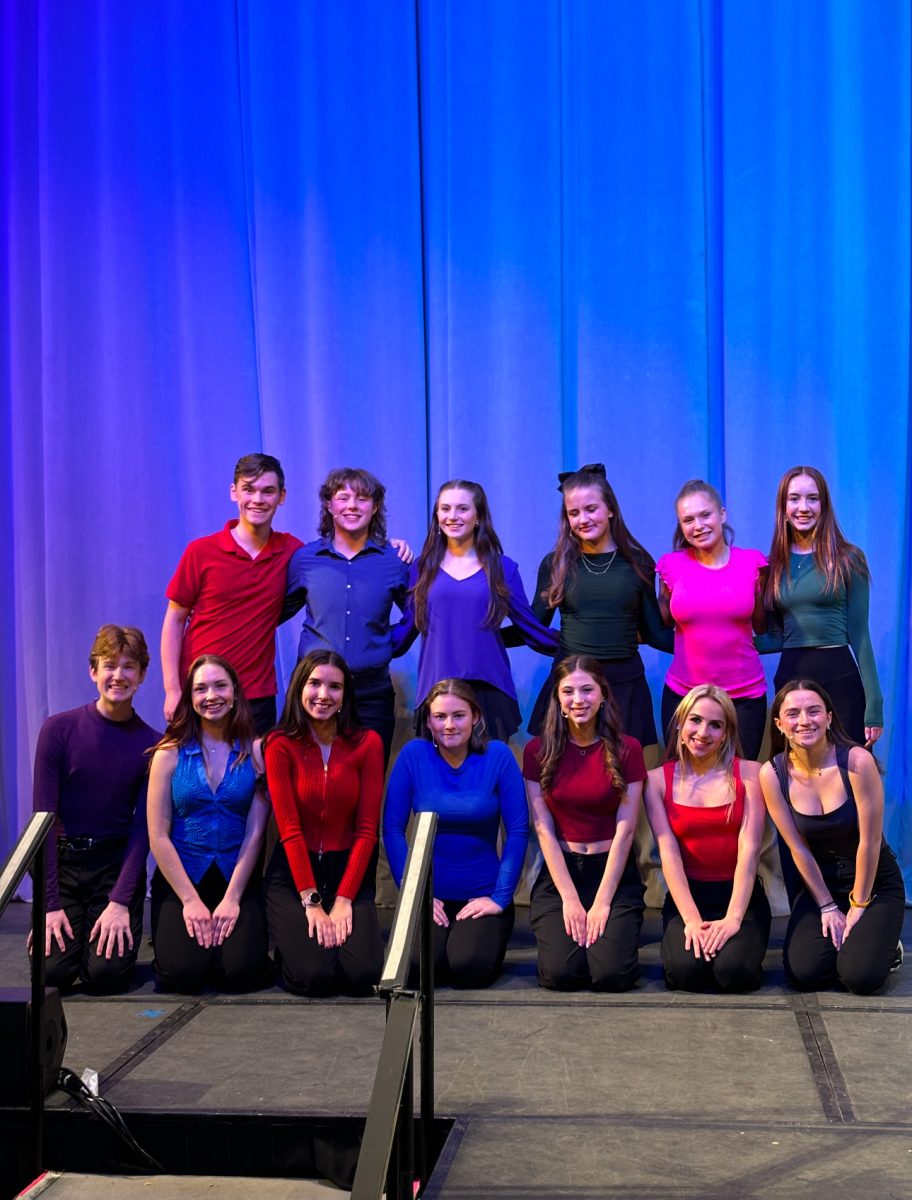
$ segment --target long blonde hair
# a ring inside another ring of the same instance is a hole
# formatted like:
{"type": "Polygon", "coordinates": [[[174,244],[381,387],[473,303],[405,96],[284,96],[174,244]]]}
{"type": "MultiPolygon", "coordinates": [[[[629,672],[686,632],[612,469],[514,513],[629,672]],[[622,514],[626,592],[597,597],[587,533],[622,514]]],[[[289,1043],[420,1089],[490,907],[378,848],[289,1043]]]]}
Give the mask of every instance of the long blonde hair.
{"type": "Polygon", "coordinates": [[[692,768],[692,756],[684,742],[682,730],[686,721],[696,704],[702,700],[707,699],[717,703],[723,712],[725,723],[725,736],[716,756],[714,766],[722,769],[727,778],[731,796],[726,815],[726,821],[731,822],[736,796],[736,788],[734,776],[734,761],[741,753],[736,711],[732,700],[726,691],[713,684],[702,684],[693,688],[683,697],[675,710],[666,732],[665,761],[676,761],[685,769],[692,768]]]}

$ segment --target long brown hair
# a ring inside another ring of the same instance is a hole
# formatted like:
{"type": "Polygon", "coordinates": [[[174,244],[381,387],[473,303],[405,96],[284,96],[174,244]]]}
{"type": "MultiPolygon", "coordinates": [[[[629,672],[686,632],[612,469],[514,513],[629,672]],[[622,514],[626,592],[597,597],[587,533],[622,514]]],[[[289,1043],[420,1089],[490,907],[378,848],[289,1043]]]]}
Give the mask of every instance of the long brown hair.
{"type": "Polygon", "coordinates": [[[311,652],[297,663],[288,685],[281,715],[275,729],[270,732],[264,741],[264,749],[269,740],[279,733],[300,741],[308,741],[313,739],[311,723],[304,708],[302,697],[304,685],[317,666],[328,665],[340,670],[343,676],[343,696],[339,710],[335,715],[337,736],[355,742],[361,739],[362,729],[357,717],[354,698],[354,685],[350,669],[342,656],[330,649],[319,649],[311,652]]]}
{"type": "Polygon", "coordinates": [[[192,741],[201,739],[201,719],[192,706],[192,691],[195,674],[201,667],[211,664],[224,671],[231,681],[234,689],[235,701],[225,726],[225,740],[231,744],[238,742],[240,753],[233,766],[238,767],[251,753],[255,730],[248,702],[236,672],[227,660],[217,655],[205,654],[198,657],[192,662],[183,685],[177,706],[162,738],[147,752],[153,754],[160,749],[178,749],[192,741]]]}
{"type": "Polygon", "coordinates": [[[550,585],[542,597],[550,608],[558,608],[575,581],[575,570],[582,554],[580,540],[572,532],[566,510],[566,497],[572,489],[596,486],[610,513],[609,530],[621,556],[629,562],[637,574],[650,588],[654,588],[654,561],[645,549],[631,533],[624,522],[615,493],[606,477],[602,464],[591,464],[571,473],[561,476],[559,488],[562,494],[558,535],[552,557],[550,585]]]}
{"type": "Polygon", "coordinates": [[[702,684],[691,689],[680,701],[669,724],[667,732],[664,761],[674,761],[682,764],[682,768],[691,766],[691,755],[683,740],[681,731],[694,706],[703,699],[709,699],[716,703],[723,712],[725,723],[724,739],[717,755],[715,765],[723,770],[727,778],[731,796],[726,815],[726,821],[731,822],[736,796],[736,790],[733,769],[734,759],[742,755],[735,707],[728,693],[716,685],[702,684]]]}
{"type": "Polygon", "coordinates": [[[791,481],[799,475],[806,475],[814,481],[820,499],[820,514],[813,533],[813,555],[816,567],[824,579],[824,591],[831,594],[848,587],[850,578],[854,572],[869,580],[870,574],[864,552],[845,538],[836,518],[826,480],[821,471],[809,466],[795,466],[782,476],[777,489],[774,531],[769,556],[769,572],[765,601],[768,608],[773,608],[781,598],[783,579],[788,576],[793,532],[785,514],[791,481]]]}
{"type": "Polygon", "coordinates": [[[602,741],[605,770],[622,800],[626,796],[627,784],[619,766],[622,749],[622,718],[599,661],[588,655],[572,655],[563,659],[557,666],[540,737],[539,761],[541,772],[540,781],[543,792],[549,790],[560,759],[568,745],[567,721],[562,715],[559,698],[559,685],[568,675],[578,670],[590,675],[603,694],[603,703],[596,716],[596,736],[602,741]]]}
{"type": "Polygon", "coordinates": [[[837,746],[854,747],[858,745],[848,734],[840,719],[826,690],[817,682],[806,679],[793,679],[784,684],[777,692],[773,700],[770,712],[770,759],[783,751],[787,752],[790,744],[784,734],[776,725],[785,697],[789,692],[803,690],[809,691],[818,695],[831,721],[826,733],[827,741],[837,746]]]}
{"type": "Polygon", "coordinates": [[[486,495],[481,485],[472,481],[453,479],[441,485],[435,498],[428,532],[418,560],[416,582],[412,591],[415,623],[419,632],[426,633],[428,624],[427,601],[429,589],[440,567],[447,545],[447,538],[440,526],[436,514],[442,492],[453,489],[464,490],[471,495],[476,512],[477,524],[474,535],[474,545],[478,560],[486,574],[490,591],[490,599],[485,618],[485,626],[497,629],[507,614],[509,602],[509,592],[505,582],[502,560],[503,547],[494,529],[486,495]]]}

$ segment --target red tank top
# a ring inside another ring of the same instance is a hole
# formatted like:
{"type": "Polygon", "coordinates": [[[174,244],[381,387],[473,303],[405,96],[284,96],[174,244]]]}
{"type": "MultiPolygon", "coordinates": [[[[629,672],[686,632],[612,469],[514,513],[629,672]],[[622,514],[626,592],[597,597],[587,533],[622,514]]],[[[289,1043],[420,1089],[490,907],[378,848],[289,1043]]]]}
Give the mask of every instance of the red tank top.
{"type": "Polygon", "coordinates": [[[740,773],[740,761],[736,757],[733,762],[733,777],[735,784],[735,801],[729,818],[729,804],[705,808],[678,804],[673,800],[674,771],[676,763],[672,760],[664,764],[665,786],[664,802],[670,826],[678,842],[686,877],[698,881],[729,881],[733,879],[737,862],[738,840],[744,813],[744,787],[740,773]]]}

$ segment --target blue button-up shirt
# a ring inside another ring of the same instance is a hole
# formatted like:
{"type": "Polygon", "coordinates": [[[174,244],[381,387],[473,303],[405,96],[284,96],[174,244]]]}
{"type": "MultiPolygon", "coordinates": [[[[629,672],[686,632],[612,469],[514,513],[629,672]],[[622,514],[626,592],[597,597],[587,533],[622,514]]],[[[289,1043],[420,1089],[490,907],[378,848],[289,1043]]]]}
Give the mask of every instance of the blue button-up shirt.
{"type": "Polygon", "coordinates": [[[341,654],[354,672],[388,667],[393,651],[390,622],[392,605],[404,611],[408,589],[408,569],[388,543],[381,545],[371,539],[351,560],[339,554],[330,538],[321,538],[309,543],[294,553],[289,563],[286,601],[283,618],[288,618],[304,607],[305,615],[298,650],[299,658],[316,649],[329,648],[341,654]]]}

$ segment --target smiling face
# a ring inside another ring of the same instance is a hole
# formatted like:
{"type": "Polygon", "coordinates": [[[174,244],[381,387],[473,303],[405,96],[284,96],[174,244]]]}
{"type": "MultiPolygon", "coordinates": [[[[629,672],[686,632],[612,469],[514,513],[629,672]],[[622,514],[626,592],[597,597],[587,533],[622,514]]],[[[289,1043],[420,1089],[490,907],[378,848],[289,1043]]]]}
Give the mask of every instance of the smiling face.
{"type": "Polygon", "coordinates": [[[304,683],[301,696],[303,708],[309,720],[313,722],[324,722],[334,719],[342,704],[344,693],[344,675],[340,668],[327,664],[316,665],[304,683]]]}
{"type": "Polygon", "coordinates": [[[799,689],[788,692],[783,698],[775,724],[793,748],[807,750],[818,746],[827,740],[827,733],[832,720],[832,714],[828,712],[821,696],[812,690],[799,689]]]}
{"type": "Polygon", "coordinates": [[[578,728],[583,728],[593,725],[604,698],[602,691],[595,679],[587,671],[575,670],[559,681],[557,695],[562,715],[573,725],[578,728]]]}
{"type": "Polygon", "coordinates": [[[138,661],[127,654],[120,654],[99,657],[96,667],[90,667],[90,675],[97,688],[99,696],[97,706],[101,712],[109,712],[117,709],[131,706],[132,699],[143,679],[145,672],[138,661]]]}
{"type": "Polygon", "coordinates": [[[469,744],[474,726],[478,723],[480,716],[465,699],[454,695],[445,694],[435,698],[430,707],[427,723],[433,739],[437,746],[446,750],[452,755],[459,755],[469,744]]]}
{"type": "Polygon", "coordinates": [[[238,505],[239,517],[240,521],[252,529],[262,531],[270,529],[278,507],[284,503],[286,494],[274,472],[268,471],[256,477],[242,477],[231,486],[230,494],[232,501],[238,505]]]}
{"type": "Polygon", "coordinates": [[[350,536],[357,537],[368,532],[371,522],[377,511],[377,503],[353,484],[347,483],[336,491],[326,505],[336,529],[350,536]]]}
{"type": "Polygon", "coordinates": [[[235,688],[229,675],[222,666],[213,662],[205,662],[196,669],[192,679],[190,696],[193,709],[201,719],[211,724],[217,724],[226,721],[232,712],[235,702],[235,688]]]}
{"type": "Polygon", "coordinates": [[[590,553],[601,553],[609,548],[611,541],[610,522],[613,514],[606,503],[599,487],[594,485],[570,489],[564,496],[564,503],[568,524],[573,535],[578,538],[584,551],[590,553]]]}
{"type": "Polygon", "coordinates": [[[726,715],[720,704],[711,698],[705,697],[694,703],[683,723],[679,732],[681,744],[696,761],[710,761],[718,756],[728,733],[726,715]]]}
{"type": "Polygon", "coordinates": [[[687,543],[701,553],[711,553],[717,550],[724,542],[724,533],[725,509],[719,507],[709,495],[703,492],[695,492],[682,497],[677,504],[677,516],[682,534],[687,543]]]}
{"type": "Polygon", "coordinates": [[[436,515],[440,529],[448,541],[462,544],[473,541],[478,520],[477,510],[471,493],[461,488],[452,488],[442,491],[438,497],[436,515]]]}
{"type": "Polygon", "coordinates": [[[789,479],[785,501],[785,513],[787,522],[798,540],[811,538],[820,519],[822,505],[818,486],[812,478],[805,474],[798,474],[789,479]]]}

